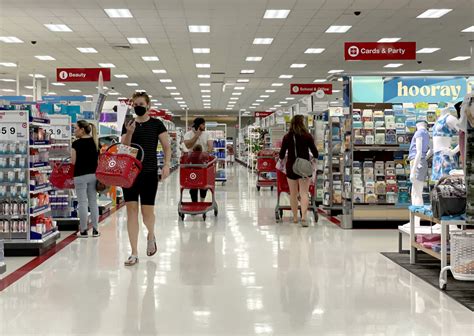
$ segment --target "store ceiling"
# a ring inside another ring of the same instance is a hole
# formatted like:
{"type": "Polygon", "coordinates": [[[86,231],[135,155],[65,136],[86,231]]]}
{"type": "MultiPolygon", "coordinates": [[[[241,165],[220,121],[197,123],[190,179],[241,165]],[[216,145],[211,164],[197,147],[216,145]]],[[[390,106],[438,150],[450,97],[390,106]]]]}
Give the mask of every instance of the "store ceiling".
{"type": "MultiPolygon", "coordinates": [[[[432,47],[442,49],[430,54],[418,54],[419,65],[416,61],[403,61],[399,71],[414,71],[425,69],[452,71],[471,71],[471,61],[449,61],[453,57],[470,55],[469,39],[474,39],[474,32],[460,32],[474,24],[474,0],[468,0],[177,0],[0,0],[0,36],[14,36],[25,43],[0,43],[0,62],[20,63],[21,94],[31,94],[32,78],[27,75],[34,72],[46,75],[50,83],[55,81],[55,67],[98,67],[98,63],[113,63],[112,81],[106,85],[115,89],[121,96],[128,97],[137,89],[144,89],[156,99],[162,108],[167,108],[179,115],[183,112],[170,93],[178,91],[192,114],[228,114],[261,103],[253,109],[264,110],[278,105],[289,96],[289,83],[310,83],[317,79],[327,78],[329,70],[340,69],[347,71],[381,71],[388,62],[343,62],[343,41],[376,41],[385,37],[398,37],[403,41],[416,41],[418,49],[432,47]],[[416,19],[418,15],[430,8],[449,8],[453,10],[439,19],[416,19]],[[111,18],[104,12],[105,8],[127,8],[134,18],[111,18]],[[286,19],[263,19],[266,9],[289,9],[290,13],[286,19]],[[349,25],[353,27],[346,33],[340,34],[324,33],[330,25],[349,25]],[[67,24],[73,32],[51,32],[44,24],[67,24]],[[188,25],[210,25],[210,33],[190,33],[188,25]],[[128,44],[128,37],[145,37],[150,44],[128,44]],[[274,38],[271,45],[253,45],[254,38],[274,38]],[[305,54],[307,48],[325,48],[321,54],[305,54]],[[209,54],[193,54],[193,48],[210,48],[209,54]],[[75,48],[95,48],[98,53],[81,53],[75,48]],[[160,61],[146,62],[141,56],[157,56],[160,61]],[[232,110],[226,110],[231,97],[238,98],[232,110]],[[34,56],[52,56],[55,60],[42,62],[34,56]],[[211,109],[204,110],[203,99],[211,100],[211,109]],[[245,59],[252,56],[264,58],[259,62],[250,62],[245,59]],[[308,64],[305,68],[289,68],[294,63],[308,64]],[[165,69],[167,74],[155,74],[151,70],[165,69]],[[240,74],[241,70],[255,70],[255,74],[240,74]],[[212,75],[209,79],[198,79],[198,74],[212,75]],[[210,68],[197,68],[195,64],[210,64],[210,68]],[[129,78],[115,78],[116,74],[126,74],[129,78]],[[283,75],[293,75],[293,79],[279,79],[283,75]],[[171,79],[173,83],[161,83],[159,79],[171,79]],[[237,79],[249,79],[249,83],[237,83],[237,79]],[[114,48],[118,46],[130,45],[131,49],[114,48]],[[202,87],[199,83],[211,83],[210,87],[202,87]],[[283,83],[283,86],[272,87],[272,83],[283,83]],[[235,91],[235,86],[245,87],[235,91]],[[362,11],[358,17],[354,11],[362,11]],[[126,86],[136,82],[138,86],[126,86]],[[167,86],[177,88],[168,91],[167,86]],[[212,91],[202,94],[203,89],[212,91]],[[231,95],[240,91],[242,95],[231,95]]],[[[81,90],[81,94],[92,94],[96,92],[94,83],[69,83],[65,86],[49,86],[49,90],[61,95],[79,94],[68,90],[81,90]]],[[[0,79],[16,79],[16,68],[0,66],[0,79]]],[[[0,94],[11,95],[8,91],[16,88],[15,82],[0,82],[0,94]]]]}

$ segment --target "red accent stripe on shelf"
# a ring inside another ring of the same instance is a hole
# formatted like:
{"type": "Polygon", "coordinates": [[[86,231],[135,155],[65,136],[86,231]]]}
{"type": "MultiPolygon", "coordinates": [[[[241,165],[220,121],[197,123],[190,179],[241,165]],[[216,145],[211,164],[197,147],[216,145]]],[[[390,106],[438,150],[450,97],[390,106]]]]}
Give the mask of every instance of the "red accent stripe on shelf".
{"type": "Polygon", "coordinates": [[[334,224],[340,226],[341,224],[340,220],[333,216],[328,216],[326,212],[320,209],[318,209],[318,212],[325,217],[326,217],[326,219],[334,224]]]}
{"type": "Polygon", "coordinates": [[[0,280],[0,292],[2,291],[17,281],[37,267],[44,263],[46,261],[64,248],[75,240],[77,239],[76,233],[74,233],[69,236],[60,242],[54,247],[49,250],[44,254],[35,258],[17,270],[13,272],[4,278],[0,280]]]}

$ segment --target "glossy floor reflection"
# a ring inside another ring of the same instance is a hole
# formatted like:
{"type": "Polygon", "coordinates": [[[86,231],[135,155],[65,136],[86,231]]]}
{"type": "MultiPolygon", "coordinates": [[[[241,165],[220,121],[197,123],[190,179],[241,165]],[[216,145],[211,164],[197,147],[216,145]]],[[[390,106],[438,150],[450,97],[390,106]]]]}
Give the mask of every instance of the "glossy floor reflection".
{"type": "Polygon", "coordinates": [[[102,238],[76,241],[0,294],[0,335],[311,335],[474,335],[474,314],[439,291],[413,276],[381,255],[379,251],[396,251],[398,234],[394,231],[345,231],[323,220],[306,230],[290,223],[274,224],[274,209],[276,193],[269,190],[257,192],[254,185],[254,177],[240,166],[230,170],[230,180],[225,187],[218,186],[216,191],[221,213],[217,219],[210,214],[205,224],[199,216],[186,218],[184,223],[178,222],[177,208],[178,190],[178,174],[174,174],[167,182],[160,185],[157,228],[159,253],[150,259],[145,255],[145,229],[140,236],[140,263],[134,268],[124,268],[123,263],[128,254],[125,211],[121,210],[102,225],[102,238]]]}

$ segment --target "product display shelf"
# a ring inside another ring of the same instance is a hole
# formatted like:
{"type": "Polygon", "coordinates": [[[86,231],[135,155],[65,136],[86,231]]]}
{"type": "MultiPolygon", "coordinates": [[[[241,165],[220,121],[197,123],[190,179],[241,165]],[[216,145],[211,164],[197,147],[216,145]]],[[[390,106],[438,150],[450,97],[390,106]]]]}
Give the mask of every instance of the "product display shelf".
{"type": "Polygon", "coordinates": [[[50,135],[47,131],[51,121],[43,115],[39,117],[31,117],[39,113],[35,106],[31,106],[31,110],[27,111],[13,110],[5,111],[2,120],[2,125],[7,125],[8,134],[0,143],[0,167],[6,166],[14,169],[1,175],[2,186],[0,188],[0,238],[4,240],[5,256],[16,255],[21,256],[40,255],[50,247],[54,246],[59,235],[55,223],[51,217],[51,206],[48,193],[51,189],[46,171],[50,169],[48,159],[50,148],[50,135]],[[17,168],[23,168],[19,172],[17,168]]]}
{"type": "Polygon", "coordinates": [[[226,144],[227,134],[227,125],[220,123],[206,123],[206,128],[210,135],[211,139],[213,139],[213,155],[217,158],[216,169],[216,182],[220,182],[225,185],[227,178],[226,166],[227,158],[227,148],[226,144]]]}
{"type": "Polygon", "coordinates": [[[0,239],[0,275],[6,272],[7,268],[5,263],[4,260],[4,243],[2,239],[0,239]]]}

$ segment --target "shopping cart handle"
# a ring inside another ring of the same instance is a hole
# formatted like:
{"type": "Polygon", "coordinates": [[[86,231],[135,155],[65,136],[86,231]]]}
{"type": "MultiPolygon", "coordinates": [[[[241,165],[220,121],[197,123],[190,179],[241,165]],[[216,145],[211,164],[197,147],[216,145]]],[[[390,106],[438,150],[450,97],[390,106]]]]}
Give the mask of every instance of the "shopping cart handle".
{"type": "Polygon", "coordinates": [[[217,161],[217,158],[212,159],[214,160],[207,162],[209,163],[201,164],[190,164],[184,163],[186,164],[180,164],[181,167],[188,168],[207,168],[213,164],[217,161]]]}
{"type": "MultiPolygon", "coordinates": [[[[141,152],[141,157],[140,161],[143,162],[144,156],[144,152],[143,148],[139,144],[133,143],[132,144],[131,142],[130,147],[136,146],[141,152]]],[[[119,142],[115,142],[117,143],[114,143],[108,147],[106,147],[108,148],[104,151],[107,152],[112,148],[121,144],[123,144],[119,142]]]]}

